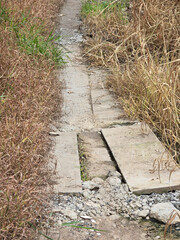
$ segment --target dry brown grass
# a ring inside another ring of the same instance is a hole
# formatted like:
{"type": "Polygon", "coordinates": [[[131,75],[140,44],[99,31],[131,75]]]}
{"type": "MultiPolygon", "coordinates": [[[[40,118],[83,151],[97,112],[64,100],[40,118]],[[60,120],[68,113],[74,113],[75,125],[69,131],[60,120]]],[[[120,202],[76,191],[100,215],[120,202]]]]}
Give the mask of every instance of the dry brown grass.
{"type": "MultiPolygon", "coordinates": [[[[30,228],[30,223],[36,225],[38,217],[39,219],[44,211],[43,204],[45,193],[46,176],[43,167],[46,161],[46,154],[49,146],[47,134],[48,130],[48,125],[53,116],[53,111],[59,102],[57,87],[57,83],[53,72],[55,65],[51,60],[39,57],[37,58],[31,55],[27,55],[20,50],[16,42],[14,33],[9,30],[9,23],[2,23],[0,18],[0,97],[0,134],[1,138],[0,143],[0,239],[35,239],[30,228]]],[[[36,24],[42,19],[45,23],[47,34],[44,30],[44,35],[48,34],[53,25],[52,19],[60,2],[56,0],[36,0],[7,0],[0,3],[10,11],[10,16],[16,21],[22,12],[29,14],[28,20],[36,24]]]]}
{"type": "Polygon", "coordinates": [[[178,161],[180,148],[180,75],[180,31],[179,27],[180,19],[180,1],[160,0],[155,0],[149,1],[140,0],[136,1],[130,1],[130,7],[120,13],[118,4],[101,15],[97,12],[85,17],[85,22],[88,26],[87,41],[85,48],[85,54],[92,63],[98,65],[110,68],[112,74],[109,78],[108,85],[112,91],[116,93],[126,112],[130,117],[139,119],[146,122],[152,126],[154,130],[178,161]]]}
{"type": "MultiPolygon", "coordinates": [[[[177,211],[173,211],[170,216],[168,221],[167,222],[165,226],[164,233],[164,240],[166,240],[166,237],[168,229],[170,228],[170,234],[172,234],[172,228],[173,224],[176,224],[174,223],[179,224],[180,222],[180,215],[177,211]]],[[[173,239],[172,237],[171,239],[173,239]]]]}

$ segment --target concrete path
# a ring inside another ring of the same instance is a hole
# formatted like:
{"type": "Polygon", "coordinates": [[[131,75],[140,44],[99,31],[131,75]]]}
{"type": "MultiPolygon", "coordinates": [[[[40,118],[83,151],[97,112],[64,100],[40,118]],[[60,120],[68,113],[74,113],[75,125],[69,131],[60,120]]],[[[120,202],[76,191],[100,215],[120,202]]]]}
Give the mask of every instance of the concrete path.
{"type": "MultiPolygon", "coordinates": [[[[115,99],[106,88],[106,72],[94,68],[88,69],[82,57],[80,45],[83,40],[82,34],[79,32],[80,20],[81,0],[66,0],[61,12],[60,27],[56,30],[61,33],[62,37],[61,43],[66,50],[69,58],[68,62],[60,72],[60,81],[62,81],[63,87],[62,95],[63,99],[62,116],[56,124],[55,129],[57,136],[53,136],[54,141],[53,156],[52,163],[50,164],[54,171],[53,181],[54,189],[57,194],[66,193],[81,193],[81,187],[80,168],[78,150],[77,135],[80,134],[85,146],[89,152],[88,165],[89,163],[89,174],[92,178],[97,176],[105,178],[109,170],[115,169],[116,166],[106,145],[103,141],[99,132],[101,130],[111,151],[123,174],[128,183],[131,190],[140,192],[145,187],[141,185],[136,186],[133,184],[133,180],[126,175],[127,169],[125,164],[130,164],[130,168],[135,172],[135,160],[139,167],[138,157],[151,155],[153,151],[159,151],[159,149],[154,150],[152,145],[146,148],[146,134],[140,133],[140,128],[135,125],[128,127],[129,124],[134,124],[130,120],[126,118],[121,107],[115,99]],[[133,160],[133,165],[132,167],[128,159],[133,160]],[[138,149],[142,149],[143,146],[146,150],[139,152],[138,149]],[[138,136],[131,136],[138,131],[138,136]],[[120,162],[124,159],[123,166],[120,162]],[[131,134],[128,132],[132,127],[131,134]],[[122,141],[118,140],[122,137],[122,141]]],[[[115,221],[106,219],[97,219],[97,228],[105,228],[108,232],[102,233],[100,237],[95,234],[89,239],[89,231],[82,230],[64,227],[58,227],[48,230],[48,235],[54,240],[63,239],[76,239],[81,240],[90,239],[120,239],[124,240],[139,239],[143,240],[148,239],[139,225],[130,224],[124,227],[120,220],[115,225],[115,221]]],[[[151,168],[149,162],[152,158],[149,158],[147,168],[151,168]]],[[[151,140],[156,142],[155,135],[151,140]]],[[[153,178],[157,178],[156,172],[153,178]]],[[[136,178],[140,175],[134,175],[136,178]]],[[[47,239],[41,236],[41,239],[47,239]]]]}
{"type": "MultiPolygon", "coordinates": [[[[67,0],[62,8],[59,31],[62,36],[61,42],[66,50],[68,56],[67,61],[68,61],[64,68],[60,72],[60,81],[62,81],[63,86],[62,95],[63,99],[62,116],[56,127],[59,132],[72,132],[75,134],[87,131],[99,131],[101,128],[123,123],[127,121],[122,110],[119,105],[105,87],[106,72],[96,69],[88,69],[84,63],[84,59],[82,57],[80,45],[83,40],[81,33],[78,30],[81,23],[79,14],[81,9],[81,1],[67,0]]],[[[53,152],[55,163],[58,158],[57,173],[55,188],[57,193],[66,192],[81,192],[80,187],[81,183],[77,169],[81,169],[77,162],[77,156],[73,155],[75,142],[73,139],[70,145],[70,136],[63,138],[63,142],[69,141],[68,147],[62,143],[62,133],[60,136],[55,138],[55,144],[53,152]],[[77,167],[72,174],[71,166],[74,166],[74,160],[77,167]],[[64,170],[60,168],[67,165],[70,168],[67,172],[67,168],[64,170]],[[68,161],[68,165],[64,163],[68,161]],[[69,186],[72,182],[72,187],[69,186]]],[[[97,148],[93,146],[93,159],[95,159],[97,163],[100,159],[101,153],[105,159],[104,153],[108,151],[105,148],[103,153],[97,148]]],[[[94,175],[98,175],[103,170],[97,170],[101,168],[91,164],[91,170],[94,169],[94,175]]],[[[111,165],[114,165],[109,157],[109,170],[106,167],[106,173],[112,169],[111,165]]]]}

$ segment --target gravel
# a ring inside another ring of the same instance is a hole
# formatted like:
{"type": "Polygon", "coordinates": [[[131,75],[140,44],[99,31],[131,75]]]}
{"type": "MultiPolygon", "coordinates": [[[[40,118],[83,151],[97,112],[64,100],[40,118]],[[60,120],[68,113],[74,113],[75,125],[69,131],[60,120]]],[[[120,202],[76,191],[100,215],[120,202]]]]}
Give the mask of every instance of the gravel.
{"type": "Polygon", "coordinates": [[[82,195],[58,195],[54,196],[53,201],[53,206],[56,211],[59,221],[66,221],[70,219],[77,219],[84,216],[89,217],[95,217],[110,216],[114,219],[121,215],[135,220],[144,218],[149,219],[151,210],[153,206],[159,203],[171,203],[175,208],[180,210],[180,191],[177,191],[160,194],[153,193],[149,195],[143,195],[137,196],[129,191],[127,184],[122,183],[122,178],[120,173],[116,171],[117,172],[110,172],[106,180],[103,180],[99,178],[94,178],[93,180],[84,182],[82,183],[83,189],[82,195]]]}

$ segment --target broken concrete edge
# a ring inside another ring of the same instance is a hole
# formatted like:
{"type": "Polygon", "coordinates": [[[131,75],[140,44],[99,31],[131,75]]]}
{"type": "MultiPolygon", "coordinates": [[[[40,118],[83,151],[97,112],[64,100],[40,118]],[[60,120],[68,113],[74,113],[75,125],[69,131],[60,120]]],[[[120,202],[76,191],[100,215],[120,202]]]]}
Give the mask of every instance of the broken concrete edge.
{"type": "Polygon", "coordinates": [[[105,125],[103,128],[111,128],[125,126],[129,126],[140,123],[137,121],[132,121],[125,119],[121,119],[118,121],[114,121],[113,123],[105,125]]]}
{"type": "Polygon", "coordinates": [[[175,190],[179,190],[180,188],[180,184],[178,185],[176,185],[172,187],[171,186],[165,187],[164,186],[162,190],[161,188],[143,189],[139,190],[132,187],[133,188],[129,188],[131,192],[132,192],[137,195],[144,195],[148,194],[157,193],[161,194],[166,192],[170,192],[175,190]]]}
{"type": "MultiPolygon", "coordinates": [[[[109,154],[113,162],[115,162],[117,171],[121,173],[122,178],[123,182],[127,183],[127,182],[122,172],[121,171],[120,167],[118,165],[114,155],[113,156],[113,152],[112,152],[110,147],[107,141],[106,140],[106,139],[102,131],[103,129],[100,130],[100,131],[102,139],[104,142],[107,148],[109,154]]],[[[129,186],[128,187],[129,189],[129,186]]]]}

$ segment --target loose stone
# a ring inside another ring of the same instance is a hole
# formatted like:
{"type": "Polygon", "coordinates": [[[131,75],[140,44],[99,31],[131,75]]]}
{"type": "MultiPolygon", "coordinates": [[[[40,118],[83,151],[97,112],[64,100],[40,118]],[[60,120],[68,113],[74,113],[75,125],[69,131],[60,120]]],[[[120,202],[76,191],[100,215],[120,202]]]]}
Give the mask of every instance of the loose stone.
{"type": "Polygon", "coordinates": [[[120,215],[128,218],[137,220],[143,218],[149,219],[149,217],[154,218],[162,222],[167,222],[168,219],[172,210],[178,211],[177,207],[180,201],[179,199],[180,191],[171,192],[162,194],[153,193],[149,195],[145,195],[137,196],[130,192],[127,185],[121,182],[121,175],[117,171],[113,172],[112,171],[108,173],[108,178],[105,180],[96,177],[90,181],[83,182],[83,190],[82,195],[78,196],[74,195],[55,195],[53,203],[55,212],[59,217],[62,221],[67,221],[69,218],[73,220],[78,219],[76,218],[85,216],[93,218],[95,217],[108,216],[112,219],[118,218],[120,215]],[[160,219],[161,209],[160,213],[155,212],[155,208],[157,212],[163,204],[169,204],[170,208],[165,205],[164,209],[165,208],[168,213],[165,218],[160,219]],[[172,200],[167,203],[167,199],[171,199],[172,200]]]}
{"type": "Polygon", "coordinates": [[[74,211],[67,209],[61,210],[61,212],[66,216],[73,220],[76,220],[77,219],[77,215],[74,211]]]}
{"type": "Polygon", "coordinates": [[[139,212],[138,215],[139,217],[146,218],[148,216],[149,212],[149,210],[143,210],[139,212]]]}
{"type": "MultiPolygon", "coordinates": [[[[176,213],[180,215],[180,211],[179,211],[174,207],[172,203],[168,202],[164,202],[166,203],[159,203],[152,206],[150,213],[150,217],[153,218],[154,218],[164,223],[167,223],[171,216],[176,213]]],[[[178,223],[176,222],[180,222],[179,218],[178,217],[177,215],[172,223],[173,224],[178,223]]]]}

